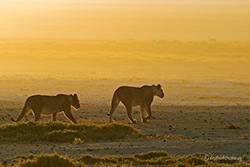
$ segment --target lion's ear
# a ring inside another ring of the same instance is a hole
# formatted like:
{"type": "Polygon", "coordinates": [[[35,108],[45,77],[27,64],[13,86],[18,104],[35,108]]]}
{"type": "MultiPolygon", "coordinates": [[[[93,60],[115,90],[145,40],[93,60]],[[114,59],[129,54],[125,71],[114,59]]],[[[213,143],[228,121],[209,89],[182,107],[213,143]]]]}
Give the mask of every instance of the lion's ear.
{"type": "Polygon", "coordinates": [[[159,84],[156,86],[159,88],[161,88],[161,85],[159,84]]]}
{"type": "Polygon", "coordinates": [[[73,96],[71,93],[70,96],[73,96]]]}
{"type": "Polygon", "coordinates": [[[77,94],[74,94],[74,97],[77,97],[77,94]]]}

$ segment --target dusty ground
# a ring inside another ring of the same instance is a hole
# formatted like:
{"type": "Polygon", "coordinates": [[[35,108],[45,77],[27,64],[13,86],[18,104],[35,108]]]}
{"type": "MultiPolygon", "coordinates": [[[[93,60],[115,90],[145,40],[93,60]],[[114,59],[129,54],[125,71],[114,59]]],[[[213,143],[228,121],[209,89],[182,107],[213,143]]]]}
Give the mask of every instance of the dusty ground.
{"type": "MultiPolygon", "coordinates": [[[[59,144],[55,143],[37,142],[33,143],[27,142],[7,143],[9,142],[0,142],[0,160],[3,161],[10,159],[16,155],[24,155],[30,153],[38,154],[43,152],[48,153],[58,152],[60,154],[72,157],[78,157],[82,154],[87,153],[97,155],[130,155],[134,153],[147,152],[151,150],[164,150],[171,154],[176,155],[198,153],[211,153],[215,155],[241,156],[249,153],[250,143],[250,83],[245,81],[232,82],[212,81],[200,82],[196,81],[159,81],[162,85],[166,96],[163,99],[155,98],[152,108],[152,112],[156,119],[150,120],[150,123],[139,123],[131,125],[149,135],[148,139],[133,140],[129,139],[117,141],[104,141],[84,143],[77,145],[66,143],[59,144]]],[[[80,123],[93,123],[102,124],[107,123],[108,119],[106,115],[110,108],[110,101],[113,92],[117,87],[121,85],[121,81],[97,80],[82,81],[74,80],[27,80],[18,80],[4,79],[0,81],[0,125],[8,123],[12,123],[10,117],[16,118],[20,113],[26,98],[31,95],[36,94],[45,94],[54,95],[58,93],[78,93],[81,104],[80,110],[72,112],[76,119],[80,123]],[[55,89],[53,85],[57,85],[55,89]]],[[[115,120],[120,123],[129,124],[124,107],[121,103],[114,115],[115,120]]],[[[122,85],[131,85],[138,86],[146,84],[158,84],[150,80],[148,81],[141,80],[135,81],[122,81],[122,85]]],[[[28,113],[21,121],[33,121],[34,117],[32,113],[28,113]]],[[[139,108],[135,106],[133,116],[133,118],[140,119],[139,108]]],[[[58,121],[70,123],[63,114],[58,114],[58,121]]],[[[46,122],[50,121],[50,116],[42,116],[40,121],[46,122]]]]}
{"type": "MultiPolygon", "coordinates": [[[[164,150],[173,155],[200,153],[211,153],[215,155],[241,156],[245,154],[249,155],[250,141],[250,112],[250,106],[167,106],[153,105],[153,113],[156,118],[147,123],[139,123],[131,125],[152,137],[145,139],[135,140],[129,139],[117,141],[105,141],[85,143],[75,145],[70,143],[56,144],[58,143],[36,142],[32,143],[28,142],[9,143],[5,142],[0,143],[0,160],[7,160],[16,155],[22,155],[30,153],[51,153],[55,152],[72,157],[78,157],[82,154],[86,153],[98,155],[129,155],[135,153],[145,152],[153,150],[164,150]]],[[[107,122],[106,112],[110,109],[108,104],[89,104],[84,103],[79,110],[72,113],[79,123],[94,123],[103,124],[107,122]]],[[[1,101],[0,106],[0,124],[11,123],[9,117],[17,117],[22,106],[21,102],[13,103],[1,101]]],[[[114,115],[116,121],[127,124],[129,122],[124,111],[124,108],[121,103],[114,115]]],[[[139,108],[134,108],[133,117],[139,119],[139,108]]],[[[30,112],[22,121],[26,121],[35,119],[30,112]]],[[[58,114],[58,121],[69,122],[62,114],[58,114]]],[[[43,116],[41,121],[50,121],[50,116],[43,116]]]]}

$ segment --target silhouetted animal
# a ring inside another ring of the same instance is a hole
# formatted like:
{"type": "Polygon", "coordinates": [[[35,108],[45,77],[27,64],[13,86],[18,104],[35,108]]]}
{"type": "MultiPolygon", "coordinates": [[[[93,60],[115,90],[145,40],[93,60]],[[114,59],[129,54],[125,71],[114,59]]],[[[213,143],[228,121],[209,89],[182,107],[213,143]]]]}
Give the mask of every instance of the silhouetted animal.
{"type": "Polygon", "coordinates": [[[35,121],[39,121],[41,114],[51,114],[51,117],[52,121],[56,121],[56,114],[59,112],[63,111],[67,118],[73,122],[73,123],[77,123],[77,122],[71,113],[71,106],[77,109],[80,107],[79,100],[76,94],[72,95],[69,95],[59,94],[55,96],[38,95],[30,96],[26,101],[21,113],[15,121],[12,117],[11,119],[12,121],[17,122],[21,120],[24,116],[26,114],[31,110],[32,110],[35,116],[35,121]]]}
{"type": "Polygon", "coordinates": [[[137,121],[132,118],[132,107],[135,106],[140,105],[141,109],[141,118],[143,122],[149,122],[146,120],[152,117],[151,108],[151,104],[155,96],[162,98],[164,97],[164,94],[160,84],[156,85],[148,86],[147,85],[140,87],[135,87],[123,86],[116,89],[113,95],[113,97],[111,105],[111,109],[109,114],[107,114],[109,117],[109,122],[113,122],[113,114],[117,107],[120,102],[121,101],[125,106],[127,111],[127,115],[129,119],[133,124],[137,121]],[[147,114],[144,112],[144,108],[146,110],[147,114]]]}

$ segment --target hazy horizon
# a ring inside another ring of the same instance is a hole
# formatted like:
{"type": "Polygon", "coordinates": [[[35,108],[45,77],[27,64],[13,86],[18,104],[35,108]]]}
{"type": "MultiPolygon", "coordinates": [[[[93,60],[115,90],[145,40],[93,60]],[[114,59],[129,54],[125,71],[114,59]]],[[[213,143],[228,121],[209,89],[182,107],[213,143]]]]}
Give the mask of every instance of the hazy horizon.
{"type": "Polygon", "coordinates": [[[202,80],[213,79],[218,80],[249,81],[249,74],[250,5],[242,5],[247,1],[241,1],[236,5],[228,5],[230,1],[218,1],[212,5],[207,1],[188,1],[190,5],[183,0],[175,1],[176,4],[170,4],[174,1],[133,1],[103,1],[88,1],[84,0],[62,1],[55,0],[49,1],[14,0],[10,1],[0,1],[0,58],[1,62],[0,69],[1,75],[18,77],[24,75],[35,77],[69,78],[74,77],[117,79],[125,78],[143,80],[151,80],[151,76],[160,80],[172,79],[187,80],[202,80]],[[223,3],[223,5],[218,5],[218,2],[223,3]]]}

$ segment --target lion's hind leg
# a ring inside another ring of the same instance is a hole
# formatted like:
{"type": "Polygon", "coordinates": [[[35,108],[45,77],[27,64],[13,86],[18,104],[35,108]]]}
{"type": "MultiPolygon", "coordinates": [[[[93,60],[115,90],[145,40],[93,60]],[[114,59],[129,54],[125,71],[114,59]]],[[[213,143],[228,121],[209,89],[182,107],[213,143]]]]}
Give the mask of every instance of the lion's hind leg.
{"type": "Polygon", "coordinates": [[[41,112],[40,112],[36,110],[37,111],[34,111],[35,118],[35,122],[36,122],[40,119],[41,115],[41,112]]]}
{"type": "Polygon", "coordinates": [[[144,123],[148,123],[149,122],[146,117],[146,112],[145,114],[144,106],[142,105],[140,106],[141,110],[141,121],[144,123]]]}
{"type": "Polygon", "coordinates": [[[136,123],[137,121],[137,120],[132,118],[132,108],[131,104],[128,104],[124,103],[125,106],[127,111],[127,116],[131,123],[136,123]]]}

